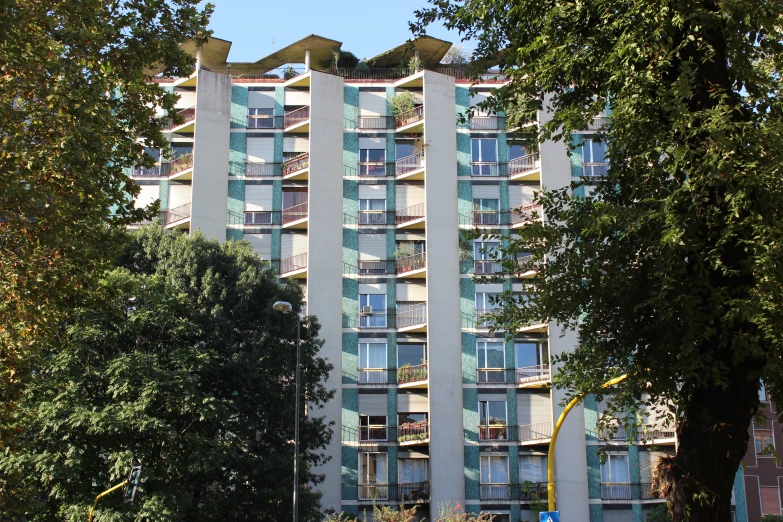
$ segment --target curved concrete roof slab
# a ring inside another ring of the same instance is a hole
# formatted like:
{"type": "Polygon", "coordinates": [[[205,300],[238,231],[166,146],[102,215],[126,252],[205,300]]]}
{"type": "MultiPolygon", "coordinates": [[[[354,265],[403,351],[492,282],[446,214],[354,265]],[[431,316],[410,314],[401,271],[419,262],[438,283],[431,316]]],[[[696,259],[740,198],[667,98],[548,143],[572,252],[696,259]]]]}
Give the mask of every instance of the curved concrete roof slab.
{"type": "MultiPolygon", "coordinates": [[[[225,66],[232,43],[232,42],[214,37],[210,37],[207,41],[201,48],[201,62],[206,68],[213,67],[225,66]]],[[[197,53],[197,48],[195,42],[191,40],[182,44],[181,48],[190,54],[195,57],[197,53]]]]}
{"type": "Polygon", "coordinates": [[[425,67],[435,67],[439,65],[440,61],[450,48],[453,43],[428,36],[422,36],[407,42],[367,60],[369,67],[377,68],[396,67],[408,61],[417,52],[425,67]]]}
{"type": "Polygon", "coordinates": [[[336,47],[341,47],[342,42],[315,35],[310,35],[255,62],[252,66],[262,69],[270,70],[288,63],[305,63],[305,51],[310,49],[310,57],[311,67],[328,67],[332,59],[332,50],[336,47]]]}

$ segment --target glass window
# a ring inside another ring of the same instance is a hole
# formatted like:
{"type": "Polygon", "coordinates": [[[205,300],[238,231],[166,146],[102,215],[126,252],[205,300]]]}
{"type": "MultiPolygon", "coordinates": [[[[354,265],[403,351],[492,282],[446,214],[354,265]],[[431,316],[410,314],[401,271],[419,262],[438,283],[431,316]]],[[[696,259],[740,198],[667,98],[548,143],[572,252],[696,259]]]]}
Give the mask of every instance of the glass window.
{"type": "Polygon", "coordinates": [[[765,385],[762,380],[760,384],[759,393],[759,399],[760,401],[765,402],[768,400],[765,385]]]}
{"type": "Polygon", "coordinates": [[[489,310],[496,309],[498,306],[497,302],[492,302],[500,295],[497,293],[475,293],[475,307],[478,312],[484,310],[484,311],[489,310]]]}
{"type": "Polygon", "coordinates": [[[397,363],[399,368],[406,364],[413,366],[419,365],[426,362],[425,344],[398,344],[397,349],[397,363]]]}
{"type": "Polygon", "coordinates": [[[387,323],[386,314],[386,294],[360,294],[359,299],[359,303],[361,314],[360,319],[360,327],[386,327],[387,323]]]}
{"type": "Polygon", "coordinates": [[[385,162],[385,157],[386,153],[385,149],[359,149],[359,162],[385,162]]]}
{"type": "Polygon", "coordinates": [[[499,199],[473,199],[474,212],[497,212],[499,209],[499,199]]]}
{"type": "Polygon", "coordinates": [[[359,343],[359,367],[363,369],[365,368],[376,369],[386,369],[386,351],[387,353],[386,343],[359,343]]]}
{"type": "Polygon", "coordinates": [[[285,209],[301,204],[306,203],[308,199],[307,189],[287,189],[283,191],[283,208],[285,209]]]}
{"type": "Polygon", "coordinates": [[[428,413],[398,413],[398,425],[400,426],[406,424],[426,421],[428,417],[428,413]]]}
{"type": "Polygon", "coordinates": [[[398,459],[399,468],[398,466],[399,484],[412,484],[428,481],[428,459],[422,458],[417,458],[415,459],[398,459]]]}
{"type": "Polygon", "coordinates": [[[628,461],[628,454],[609,454],[606,461],[601,466],[601,477],[602,483],[629,483],[630,479],[628,461]]]}
{"type": "Polygon", "coordinates": [[[774,455],[774,444],[773,435],[771,430],[764,430],[754,429],[754,440],[756,455],[763,456],[761,455],[770,456],[774,455]]]}
{"type": "Polygon", "coordinates": [[[480,425],[484,426],[497,425],[506,425],[506,401],[479,401],[479,407],[480,425]]]}
{"type": "Polygon", "coordinates": [[[520,455],[519,460],[519,474],[521,483],[528,481],[536,483],[541,482],[547,482],[547,456],[531,455],[520,455]]]}
{"type": "Polygon", "coordinates": [[[248,111],[248,123],[247,121],[248,128],[273,128],[274,124],[273,109],[249,108],[248,111]]]}
{"type": "Polygon", "coordinates": [[[604,142],[591,139],[587,139],[584,143],[584,157],[582,161],[592,163],[602,163],[606,161],[605,157],[606,143],[604,142]]]}
{"type": "Polygon", "coordinates": [[[477,362],[478,368],[505,368],[505,348],[503,342],[477,342],[477,362]]]}
{"type": "Polygon", "coordinates": [[[472,162],[487,163],[497,163],[497,139],[471,139],[471,155],[472,162]]]}
{"type": "Polygon", "coordinates": [[[780,515],[781,513],[779,494],[779,487],[760,486],[761,508],[762,515],[780,515]]]}
{"type": "Polygon", "coordinates": [[[386,199],[359,199],[359,211],[386,211],[386,199]]]}
{"type": "Polygon", "coordinates": [[[171,147],[172,151],[172,160],[188,154],[191,154],[193,150],[192,144],[172,143],[171,147]]]}
{"type": "Polygon", "coordinates": [[[545,353],[545,345],[534,342],[515,342],[515,348],[516,368],[522,368],[541,365],[542,364],[548,364],[548,353],[545,353]]]}
{"type": "Polygon", "coordinates": [[[388,484],[387,469],[387,453],[360,453],[360,483],[365,484],[388,484]]]}
{"type": "Polygon", "coordinates": [[[374,440],[383,441],[387,440],[386,416],[360,415],[360,440],[365,441],[370,441],[374,440]]]}
{"type": "Polygon", "coordinates": [[[395,155],[396,159],[400,159],[414,154],[414,147],[413,142],[395,142],[395,155]]]}
{"type": "Polygon", "coordinates": [[[527,155],[527,151],[526,151],[525,147],[518,143],[508,142],[508,159],[511,160],[519,158],[527,155]]]}
{"type": "Polygon", "coordinates": [[[149,148],[145,148],[143,153],[153,158],[157,164],[160,160],[160,150],[156,149],[149,148]]]}
{"type": "Polygon", "coordinates": [[[490,241],[482,242],[477,240],[474,244],[474,260],[490,260],[494,259],[494,254],[499,250],[500,246],[500,242],[490,241]]]}
{"type": "Polygon", "coordinates": [[[506,484],[509,482],[508,463],[508,456],[482,456],[480,463],[481,466],[480,473],[481,484],[506,484]]]}

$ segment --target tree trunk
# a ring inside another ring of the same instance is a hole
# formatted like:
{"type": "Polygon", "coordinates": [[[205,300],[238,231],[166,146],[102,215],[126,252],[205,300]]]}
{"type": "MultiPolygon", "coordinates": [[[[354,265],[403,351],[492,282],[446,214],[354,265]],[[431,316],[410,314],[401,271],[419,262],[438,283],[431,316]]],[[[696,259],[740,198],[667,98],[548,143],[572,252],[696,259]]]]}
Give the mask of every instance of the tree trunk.
{"type": "Polygon", "coordinates": [[[747,380],[747,369],[740,366],[730,371],[728,378],[729,384],[726,389],[715,387],[697,389],[688,403],[677,428],[679,445],[675,456],[661,459],[656,472],[657,487],[669,502],[673,522],[732,522],[730,508],[734,477],[748,448],[748,427],[758,408],[759,403],[757,383],[747,380]]]}

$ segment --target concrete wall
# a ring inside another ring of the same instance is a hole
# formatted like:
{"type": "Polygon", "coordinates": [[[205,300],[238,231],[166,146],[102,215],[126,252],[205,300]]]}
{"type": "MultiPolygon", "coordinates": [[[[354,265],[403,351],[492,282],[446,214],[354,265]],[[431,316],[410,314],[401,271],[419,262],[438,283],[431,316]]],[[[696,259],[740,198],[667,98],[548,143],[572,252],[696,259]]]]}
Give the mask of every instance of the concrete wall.
{"type": "Polygon", "coordinates": [[[335,398],[317,413],[337,422],[334,436],[326,452],[332,459],[317,471],[326,475],[326,480],[319,488],[323,492],[322,509],[332,508],[339,512],[341,505],[341,457],[340,426],[342,398],[341,380],[342,368],[342,332],[341,327],[342,289],[343,121],[343,78],[313,71],[311,75],[310,172],[309,185],[308,262],[308,313],[316,315],[321,325],[320,336],[325,342],[320,355],[335,366],[326,384],[327,388],[336,390],[335,398]]]}
{"type": "Polygon", "coordinates": [[[191,230],[199,229],[206,237],[224,241],[226,236],[229,155],[230,121],[232,90],[231,79],[227,76],[201,70],[198,75],[196,100],[196,126],[194,138],[194,164],[192,186],[191,230]]]}
{"type": "Polygon", "coordinates": [[[426,164],[425,195],[426,229],[428,259],[427,280],[428,328],[427,337],[429,353],[429,407],[431,438],[430,450],[431,508],[435,514],[439,504],[459,501],[464,505],[465,492],[462,411],[461,397],[462,383],[458,242],[456,147],[455,84],[452,77],[424,71],[425,159],[426,164]]]}

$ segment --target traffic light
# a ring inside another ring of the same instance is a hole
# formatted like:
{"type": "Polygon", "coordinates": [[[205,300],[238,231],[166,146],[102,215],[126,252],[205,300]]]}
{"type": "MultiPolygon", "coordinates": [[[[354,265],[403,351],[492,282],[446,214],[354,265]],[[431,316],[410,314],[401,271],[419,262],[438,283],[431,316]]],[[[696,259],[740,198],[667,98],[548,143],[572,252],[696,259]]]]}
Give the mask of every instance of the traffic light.
{"type": "Polygon", "coordinates": [[[138,486],[140,485],[142,473],[142,466],[133,466],[129,474],[124,494],[124,503],[133,502],[138,486]]]}

